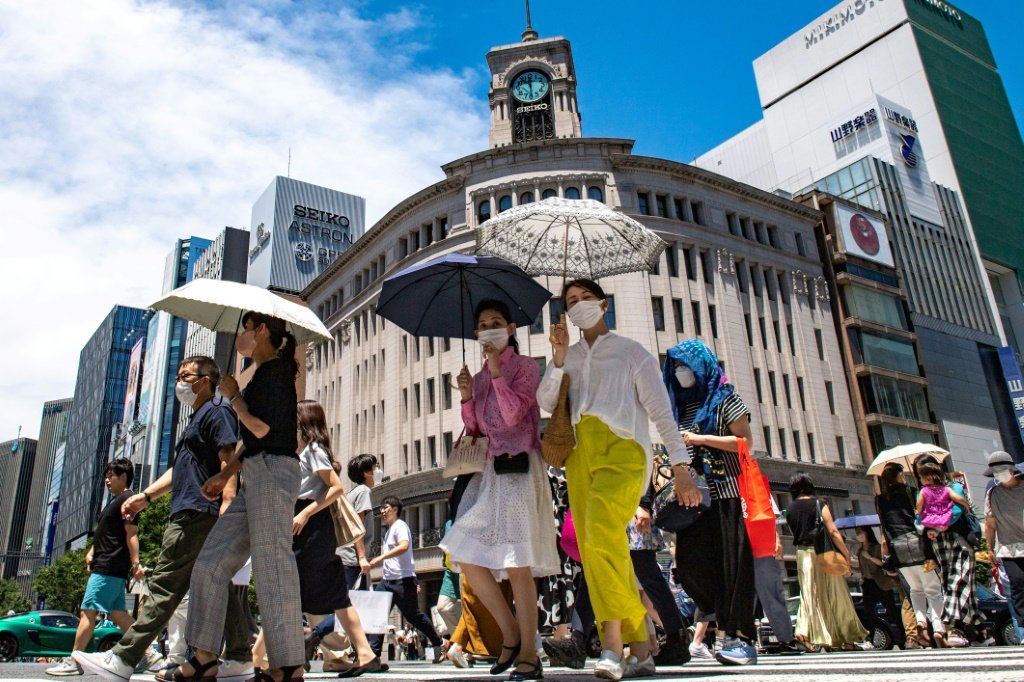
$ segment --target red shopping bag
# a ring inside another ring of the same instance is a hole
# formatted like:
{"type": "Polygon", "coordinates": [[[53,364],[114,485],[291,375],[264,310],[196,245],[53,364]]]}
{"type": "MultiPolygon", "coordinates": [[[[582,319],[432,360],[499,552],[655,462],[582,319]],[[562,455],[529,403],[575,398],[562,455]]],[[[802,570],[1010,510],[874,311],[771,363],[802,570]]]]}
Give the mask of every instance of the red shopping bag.
{"type": "Polygon", "coordinates": [[[738,439],[738,454],[740,462],[740,475],[738,481],[742,504],[745,526],[755,558],[774,556],[776,544],[776,518],[772,507],[770,490],[767,478],[762,474],[757,463],[753,459],[744,440],[738,439]]]}

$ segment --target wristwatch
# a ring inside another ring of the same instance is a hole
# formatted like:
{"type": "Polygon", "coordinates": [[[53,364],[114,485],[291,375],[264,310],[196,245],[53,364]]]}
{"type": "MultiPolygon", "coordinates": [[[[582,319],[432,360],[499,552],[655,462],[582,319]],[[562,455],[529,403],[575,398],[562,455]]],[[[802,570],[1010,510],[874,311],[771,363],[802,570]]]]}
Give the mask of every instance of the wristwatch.
{"type": "Polygon", "coordinates": [[[142,494],[146,500],[147,504],[151,504],[152,503],[152,499],[149,493],[145,491],[142,491],[141,495],[142,494]]]}

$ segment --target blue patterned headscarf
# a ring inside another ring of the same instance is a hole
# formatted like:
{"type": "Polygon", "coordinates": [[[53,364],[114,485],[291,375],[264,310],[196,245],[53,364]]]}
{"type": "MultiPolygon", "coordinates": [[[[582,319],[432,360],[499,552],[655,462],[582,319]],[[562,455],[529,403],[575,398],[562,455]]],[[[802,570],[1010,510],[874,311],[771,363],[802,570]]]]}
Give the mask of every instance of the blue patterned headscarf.
{"type": "MultiPolygon", "coordinates": [[[[734,387],[730,384],[715,355],[706,344],[696,339],[690,339],[668,349],[663,371],[663,377],[673,408],[673,412],[677,422],[681,417],[687,404],[700,403],[694,422],[694,431],[704,434],[713,434],[717,433],[719,407],[725,399],[734,392],[734,387]],[[696,382],[691,388],[683,388],[675,378],[675,360],[687,366],[695,374],[696,382]]],[[[683,425],[689,429],[692,425],[683,425]]]]}

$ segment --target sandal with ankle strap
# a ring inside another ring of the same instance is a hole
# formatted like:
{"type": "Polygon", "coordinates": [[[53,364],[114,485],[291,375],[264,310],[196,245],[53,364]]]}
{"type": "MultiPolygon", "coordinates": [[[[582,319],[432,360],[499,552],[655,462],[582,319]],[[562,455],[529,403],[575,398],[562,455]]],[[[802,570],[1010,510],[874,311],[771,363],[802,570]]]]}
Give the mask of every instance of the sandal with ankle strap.
{"type": "Polygon", "coordinates": [[[522,662],[517,665],[530,666],[530,670],[525,671],[515,670],[510,674],[509,678],[510,682],[517,682],[525,680],[543,680],[543,671],[540,659],[533,663],[522,662]]]}
{"type": "Polygon", "coordinates": [[[512,646],[502,645],[502,650],[512,651],[512,654],[506,661],[502,662],[500,656],[490,670],[490,675],[500,675],[515,665],[521,650],[522,643],[512,646]]]}
{"type": "Polygon", "coordinates": [[[204,664],[199,662],[197,658],[193,656],[186,661],[193,669],[192,675],[184,675],[181,671],[180,666],[171,669],[163,673],[159,674],[154,678],[156,682],[196,682],[217,680],[216,669],[213,675],[204,675],[209,669],[218,667],[220,661],[216,658],[209,662],[204,664]]]}

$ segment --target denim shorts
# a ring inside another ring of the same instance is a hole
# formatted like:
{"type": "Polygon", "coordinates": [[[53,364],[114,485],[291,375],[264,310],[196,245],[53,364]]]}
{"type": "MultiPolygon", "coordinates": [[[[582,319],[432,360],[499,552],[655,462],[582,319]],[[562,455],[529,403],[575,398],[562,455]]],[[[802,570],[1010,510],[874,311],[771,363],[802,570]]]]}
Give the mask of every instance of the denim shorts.
{"type": "Polygon", "coordinates": [[[89,610],[107,613],[125,610],[125,595],[126,579],[93,573],[89,576],[80,610],[89,610]]]}

